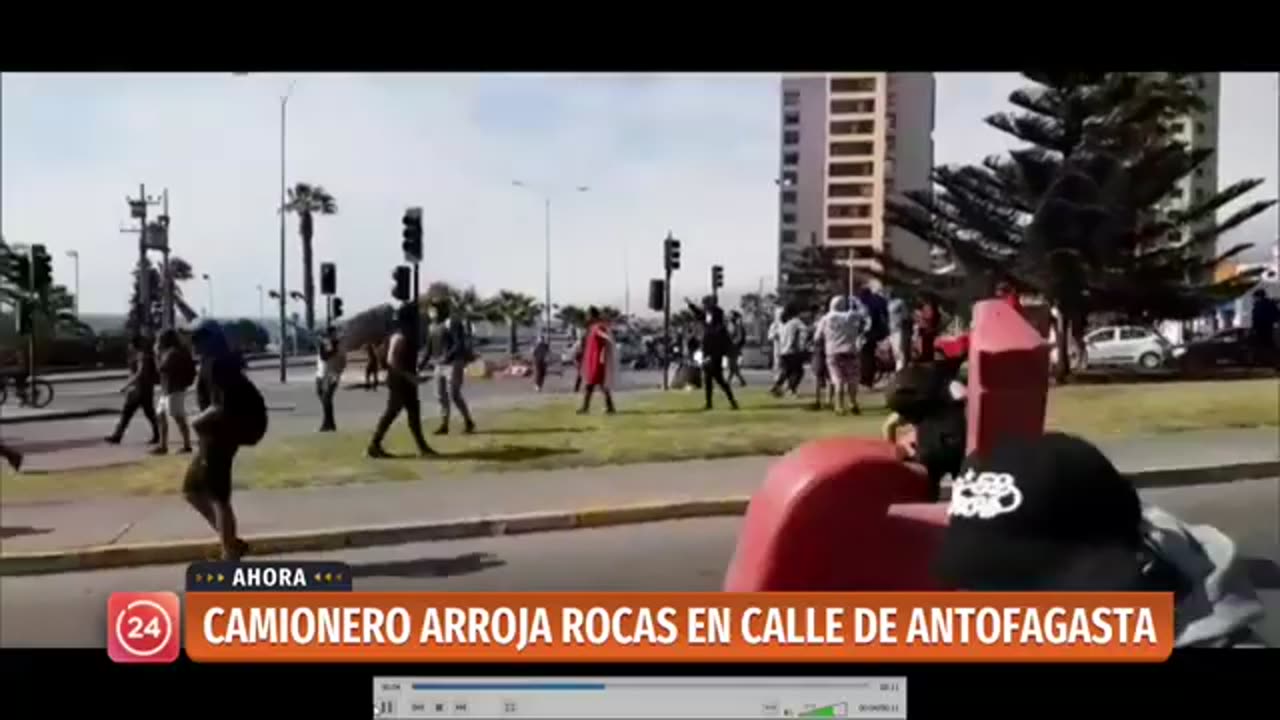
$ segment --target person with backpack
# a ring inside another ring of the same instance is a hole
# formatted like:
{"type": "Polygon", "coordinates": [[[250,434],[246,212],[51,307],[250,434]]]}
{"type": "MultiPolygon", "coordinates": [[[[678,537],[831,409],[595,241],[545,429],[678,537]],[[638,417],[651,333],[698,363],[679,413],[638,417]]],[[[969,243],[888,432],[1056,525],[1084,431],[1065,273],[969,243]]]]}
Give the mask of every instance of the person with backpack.
{"type": "Polygon", "coordinates": [[[732,409],[737,410],[739,406],[724,373],[725,358],[732,352],[732,339],[725,320],[725,314],[712,298],[706,298],[701,311],[693,302],[686,301],[691,311],[702,323],[701,360],[702,382],[705,400],[704,410],[713,410],[713,388],[718,385],[725,395],[732,409]]]}
{"type": "Polygon", "coordinates": [[[449,433],[451,406],[457,409],[464,421],[464,434],[474,433],[475,425],[462,392],[466,367],[475,357],[471,345],[471,339],[468,327],[462,319],[452,316],[448,302],[439,302],[435,305],[436,327],[432,333],[432,339],[439,343],[438,347],[428,351],[435,356],[435,374],[436,393],[441,415],[441,422],[434,435],[445,435],[449,433]]]}
{"type": "Polygon", "coordinates": [[[268,422],[265,402],[260,392],[245,374],[243,359],[232,350],[221,325],[213,320],[204,320],[193,330],[192,344],[200,360],[196,383],[197,400],[200,411],[190,422],[197,435],[199,445],[185,476],[183,491],[188,502],[219,535],[224,560],[236,562],[248,552],[248,544],[238,536],[236,518],[231,504],[233,463],[240,447],[257,445],[265,435],[268,422]]]}
{"type": "Polygon", "coordinates": [[[120,391],[126,398],[115,431],[105,439],[106,443],[117,445],[121,442],[126,431],[136,412],[140,410],[151,426],[152,430],[152,437],[148,444],[155,445],[160,442],[160,432],[156,412],[155,388],[159,379],[154,355],[151,345],[143,335],[136,335],[131,342],[132,350],[131,375],[120,391]]]}
{"type": "Polygon", "coordinates": [[[416,305],[406,303],[396,310],[396,327],[388,342],[386,360],[386,385],[388,390],[387,403],[383,413],[378,421],[366,452],[367,457],[378,459],[391,457],[383,447],[382,442],[388,430],[401,411],[405,412],[411,434],[422,457],[433,456],[437,454],[427,443],[422,433],[420,400],[418,391],[417,356],[419,329],[419,315],[416,305]]]}
{"type": "Polygon", "coordinates": [[[152,454],[163,455],[168,454],[169,424],[170,419],[177,427],[183,442],[180,452],[185,454],[192,452],[191,437],[185,409],[185,392],[196,382],[196,368],[194,359],[181,342],[176,330],[166,329],[159,335],[156,345],[160,395],[156,408],[159,431],[159,444],[152,450],[152,454]]]}

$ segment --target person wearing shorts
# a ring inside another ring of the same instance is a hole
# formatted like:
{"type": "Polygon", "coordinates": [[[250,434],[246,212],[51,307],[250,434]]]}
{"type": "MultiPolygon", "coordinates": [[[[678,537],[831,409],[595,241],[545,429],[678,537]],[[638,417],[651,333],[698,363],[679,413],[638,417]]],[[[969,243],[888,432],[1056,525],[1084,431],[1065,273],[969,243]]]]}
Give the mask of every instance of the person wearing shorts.
{"type": "Polygon", "coordinates": [[[179,365],[193,363],[186,348],[182,347],[176,331],[169,329],[162,332],[157,339],[157,365],[160,392],[157,401],[156,408],[159,443],[151,452],[156,455],[168,454],[169,425],[170,421],[177,427],[183,442],[180,452],[189,454],[192,450],[190,431],[188,424],[185,403],[186,388],[180,386],[179,365]]]}
{"type": "Polygon", "coordinates": [[[248,544],[238,536],[236,517],[231,505],[233,465],[240,443],[228,403],[237,382],[244,382],[241,358],[231,350],[221,327],[214,321],[206,320],[193,331],[192,342],[201,361],[196,386],[200,411],[191,424],[198,434],[198,450],[184,475],[183,492],[188,502],[219,534],[223,560],[237,561],[248,552],[248,544]]]}
{"type": "Polygon", "coordinates": [[[859,344],[863,338],[865,325],[865,316],[856,300],[839,294],[831,299],[828,313],[818,321],[815,331],[815,343],[823,343],[829,379],[834,393],[833,407],[837,413],[842,415],[847,413],[860,414],[857,396],[859,362],[858,358],[859,344]],[[846,395],[850,404],[846,409],[846,395]]]}

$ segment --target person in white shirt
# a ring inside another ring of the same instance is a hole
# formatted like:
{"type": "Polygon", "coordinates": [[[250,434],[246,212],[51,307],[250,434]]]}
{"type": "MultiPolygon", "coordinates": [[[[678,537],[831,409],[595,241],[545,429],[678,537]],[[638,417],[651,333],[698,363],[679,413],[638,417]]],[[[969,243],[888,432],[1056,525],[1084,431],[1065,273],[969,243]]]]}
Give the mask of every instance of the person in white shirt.
{"type": "Polygon", "coordinates": [[[832,298],[829,305],[829,310],[816,324],[814,343],[823,343],[828,369],[828,374],[834,393],[834,408],[841,416],[850,410],[856,415],[861,413],[857,400],[857,389],[859,377],[859,349],[868,324],[863,306],[856,299],[840,295],[832,298]],[[850,407],[844,402],[847,395],[850,407]]]}
{"type": "Polygon", "coordinates": [[[330,325],[321,339],[317,361],[316,391],[322,405],[323,415],[320,432],[336,432],[336,423],[333,402],[336,391],[340,384],[346,365],[346,355],[342,348],[337,329],[330,325]]]}

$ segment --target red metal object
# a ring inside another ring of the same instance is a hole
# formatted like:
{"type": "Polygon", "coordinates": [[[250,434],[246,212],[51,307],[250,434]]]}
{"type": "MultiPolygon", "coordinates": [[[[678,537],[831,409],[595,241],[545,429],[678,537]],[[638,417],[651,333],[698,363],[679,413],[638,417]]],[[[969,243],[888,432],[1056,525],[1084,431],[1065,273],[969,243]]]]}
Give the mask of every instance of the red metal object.
{"type": "Polygon", "coordinates": [[[1035,436],[1043,433],[1049,383],[1049,345],[1034,327],[1004,299],[984,300],[974,306],[972,331],[970,337],[967,402],[968,422],[967,448],[969,452],[988,450],[998,438],[1006,436],[1035,436]]]}
{"type": "MultiPolygon", "coordinates": [[[[899,461],[891,444],[871,439],[837,438],[811,442],[792,451],[772,466],[762,488],[752,498],[724,584],[725,591],[892,591],[937,589],[930,575],[930,561],[947,524],[947,505],[926,503],[928,482],[920,468],[899,461]]],[[[1035,435],[1043,431],[1048,391],[1048,344],[1007,299],[978,302],[974,310],[974,331],[947,348],[955,354],[962,344],[969,357],[969,450],[989,448],[994,439],[1007,434],[1035,435]]]]}
{"type": "Polygon", "coordinates": [[[887,515],[890,505],[925,501],[929,485],[922,471],[899,461],[891,444],[882,441],[857,438],[832,438],[804,444],[774,463],[762,488],[753,496],[724,585],[726,591],[874,590],[901,587],[904,564],[895,543],[887,537],[887,515]]]}

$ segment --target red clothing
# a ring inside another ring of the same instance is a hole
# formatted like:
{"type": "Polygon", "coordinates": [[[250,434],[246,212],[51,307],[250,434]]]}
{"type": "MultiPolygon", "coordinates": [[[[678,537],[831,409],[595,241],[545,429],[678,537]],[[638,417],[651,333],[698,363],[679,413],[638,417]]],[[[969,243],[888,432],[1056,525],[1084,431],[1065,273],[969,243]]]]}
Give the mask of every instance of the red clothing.
{"type": "Polygon", "coordinates": [[[935,343],[935,348],[945,359],[952,360],[962,359],[967,357],[969,349],[969,338],[968,334],[956,335],[958,336],[945,337],[937,339],[935,343]]]}
{"type": "Polygon", "coordinates": [[[581,370],[584,384],[589,385],[606,385],[610,346],[605,337],[608,332],[607,325],[602,322],[597,322],[588,326],[585,332],[582,365],[581,370]]]}

